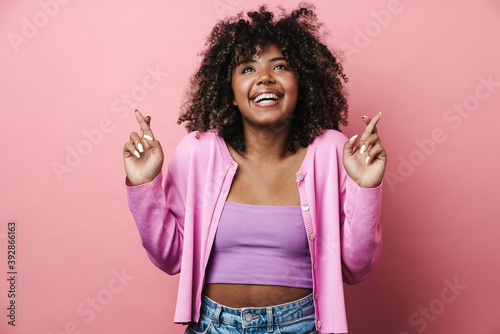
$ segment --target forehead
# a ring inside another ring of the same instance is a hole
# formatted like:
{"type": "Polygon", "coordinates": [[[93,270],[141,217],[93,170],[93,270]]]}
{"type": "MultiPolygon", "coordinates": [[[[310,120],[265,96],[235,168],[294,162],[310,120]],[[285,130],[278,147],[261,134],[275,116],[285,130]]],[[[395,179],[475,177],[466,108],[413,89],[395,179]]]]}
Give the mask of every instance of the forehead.
{"type": "Polygon", "coordinates": [[[280,55],[282,56],[281,50],[275,45],[274,44],[270,44],[267,48],[263,49],[259,46],[256,46],[257,53],[251,58],[260,58],[262,55],[267,54],[280,55]]]}

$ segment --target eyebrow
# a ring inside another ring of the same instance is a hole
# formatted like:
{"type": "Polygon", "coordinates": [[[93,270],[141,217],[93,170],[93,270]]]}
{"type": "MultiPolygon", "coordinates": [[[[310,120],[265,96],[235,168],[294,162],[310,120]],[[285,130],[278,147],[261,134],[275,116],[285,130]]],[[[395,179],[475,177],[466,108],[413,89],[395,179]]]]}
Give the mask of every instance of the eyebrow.
{"type": "MultiPolygon", "coordinates": [[[[254,59],[248,59],[250,60],[243,61],[237,65],[239,65],[251,63],[255,63],[258,61],[254,59]]],[[[286,58],[284,57],[275,57],[271,59],[270,58],[269,62],[273,62],[281,60],[285,60],[286,62],[286,58]]]]}

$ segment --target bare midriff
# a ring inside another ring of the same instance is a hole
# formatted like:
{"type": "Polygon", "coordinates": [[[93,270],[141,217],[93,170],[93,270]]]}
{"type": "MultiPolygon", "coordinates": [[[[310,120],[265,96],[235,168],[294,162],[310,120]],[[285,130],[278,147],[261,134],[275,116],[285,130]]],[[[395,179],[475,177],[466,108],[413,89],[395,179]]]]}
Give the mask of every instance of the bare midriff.
{"type": "Polygon", "coordinates": [[[271,285],[237,284],[215,283],[205,283],[203,292],[207,297],[216,302],[223,305],[234,308],[251,307],[261,307],[272,306],[290,302],[300,299],[308,295],[312,292],[312,288],[301,288],[271,285]]]}

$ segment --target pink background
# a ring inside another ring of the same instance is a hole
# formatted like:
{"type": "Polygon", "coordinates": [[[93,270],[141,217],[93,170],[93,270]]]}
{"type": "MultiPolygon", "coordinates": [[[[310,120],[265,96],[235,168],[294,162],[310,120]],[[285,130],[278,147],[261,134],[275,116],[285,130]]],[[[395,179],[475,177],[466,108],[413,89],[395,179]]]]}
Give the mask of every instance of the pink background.
{"type": "MultiPolygon", "coordinates": [[[[256,8],[260,1],[227,0],[205,1],[67,1],[46,0],[12,1],[0,1],[0,96],[2,105],[1,130],[1,173],[0,278],[1,333],[183,333],[184,326],[172,324],[179,277],[162,273],[147,258],[125,199],[122,147],[130,132],[139,130],[132,112],[135,107],[152,115],[152,125],[168,159],[186,130],[176,122],[183,91],[197,66],[206,34],[221,16],[256,8]],[[7,222],[17,222],[17,327],[7,326],[7,222]],[[149,73],[154,70],[161,72],[154,80],[149,73]],[[54,165],[65,168],[56,173],[54,165]]],[[[350,125],[342,131],[349,137],[363,130],[361,116],[384,112],[378,130],[389,156],[384,189],[382,258],[374,274],[360,285],[345,287],[350,333],[413,334],[455,333],[500,334],[500,247],[498,127],[500,116],[500,1],[488,0],[443,2],[402,0],[350,1],[314,1],[320,19],[331,32],[328,44],[346,50],[345,68],[349,77],[350,125]],[[454,292],[447,287],[454,284],[461,286],[454,292]]],[[[295,8],[296,1],[287,1],[286,8],[295,8]]]]}

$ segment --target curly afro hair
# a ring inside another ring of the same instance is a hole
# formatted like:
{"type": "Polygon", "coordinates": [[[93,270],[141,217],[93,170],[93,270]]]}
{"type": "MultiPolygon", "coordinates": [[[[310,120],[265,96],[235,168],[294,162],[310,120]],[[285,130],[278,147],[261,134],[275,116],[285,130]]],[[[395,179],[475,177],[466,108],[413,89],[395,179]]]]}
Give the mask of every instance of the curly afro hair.
{"type": "Polygon", "coordinates": [[[347,125],[348,107],[344,85],[347,79],[338,60],[321,40],[320,31],[322,24],[318,22],[312,4],[301,4],[298,9],[288,14],[281,8],[282,15],[278,21],[274,19],[274,15],[264,4],[259,10],[246,13],[251,20],[245,20],[242,13],[232,18],[218,22],[208,37],[205,45],[206,49],[200,54],[203,58],[200,68],[191,79],[177,123],[187,122],[186,126],[187,132],[196,131],[202,132],[218,130],[221,137],[240,153],[245,152],[242,116],[237,107],[233,104],[232,75],[233,69],[241,63],[252,58],[257,53],[257,46],[263,52],[272,44],[278,48],[286,59],[289,67],[294,71],[299,83],[299,93],[302,97],[297,103],[295,111],[290,119],[292,123],[288,150],[294,154],[299,146],[306,147],[326,129],[339,129],[339,124],[347,125]]]}

